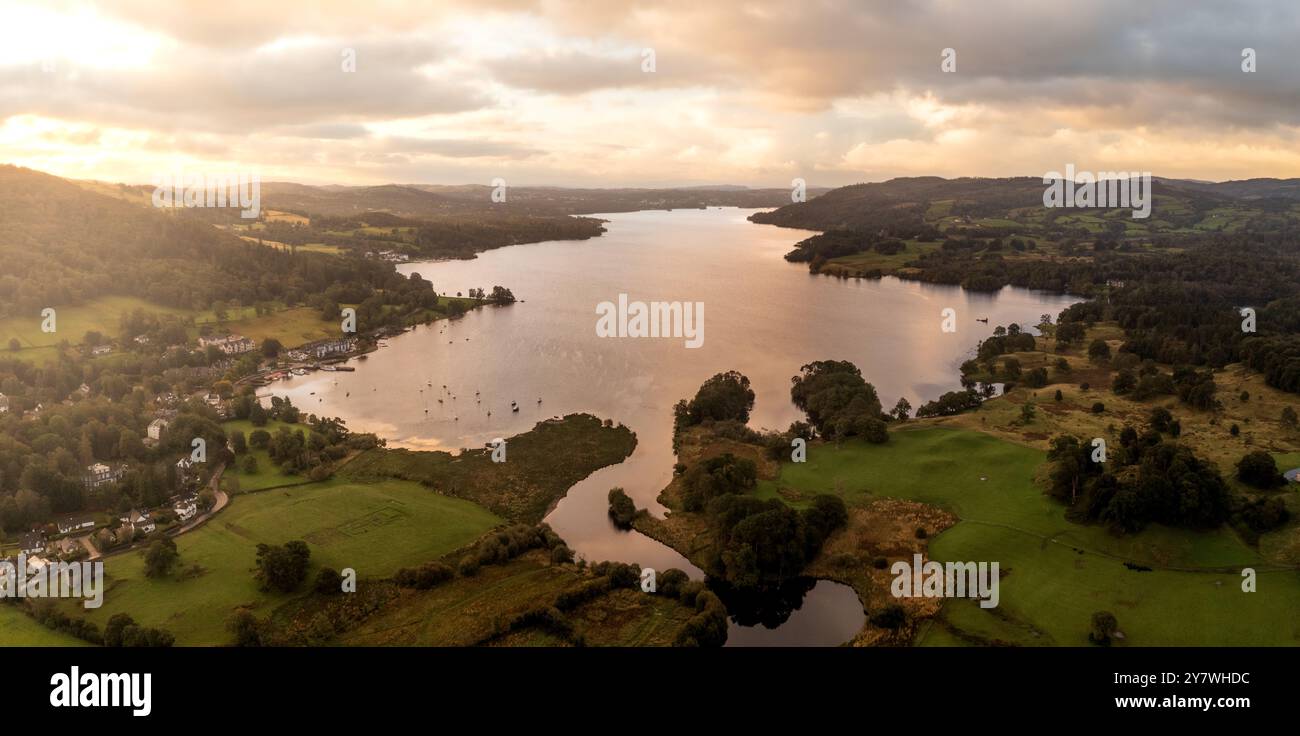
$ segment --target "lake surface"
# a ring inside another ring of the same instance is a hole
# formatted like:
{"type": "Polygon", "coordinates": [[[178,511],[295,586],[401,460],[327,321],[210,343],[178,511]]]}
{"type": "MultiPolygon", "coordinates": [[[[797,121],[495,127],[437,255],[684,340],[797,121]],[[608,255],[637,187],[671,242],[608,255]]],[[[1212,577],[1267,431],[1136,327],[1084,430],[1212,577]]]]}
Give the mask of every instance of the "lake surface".
{"type": "MultiPolygon", "coordinates": [[[[520,245],[489,251],[472,260],[402,264],[402,273],[418,272],[444,295],[500,285],[510,288],[521,303],[475,310],[461,319],[424,326],[394,338],[349,373],[318,373],[272,384],[270,391],[288,396],[306,412],[342,417],[353,430],[375,432],[394,446],[455,451],[524,432],[543,419],[582,411],[623,423],[637,433],[637,450],[624,463],[598,471],[571,488],[546,520],[576,552],[591,561],[616,559],[662,570],[675,566],[698,578],[702,573],[676,552],[636,532],[619,531],[608,521],[606,495],[612,486],[622,486],[637,504],[662,517],[664,510],[655,498],[672,475],[672,406],[715,373],[735,369],[749,377],[757,398],[750,423],[755,428],[783,429],[803,416],[789,401],[790,380],[805,363],[825,359],[852,360],[877,390],[886,410],[902,395],[915,407],[959,386],[959,366],[997,324],[1034,325],[1043,313],[1057,314],[1075,298],[1011,288],[992,294],[898,280],[842,280],[808,274],[806,264],[789,264],[782,257],[809,232],[748,223],[749,209],[707,209],[606,214],[608,233],[597,239],[520,245]],[[622,293],[631,301],[704,303],[704,343],[693,350],[678,338],[600,338],[596,333],[597,304],[617,301],[622,293]],[[941,331],[942,310],[950,307],[958,313],[955,333],[941,331]]],[[[850,638],[862,624],[861,606],[847,586],[821,581],[778,629],[732,625],[732,644],[838,644],[850,638]]]]}

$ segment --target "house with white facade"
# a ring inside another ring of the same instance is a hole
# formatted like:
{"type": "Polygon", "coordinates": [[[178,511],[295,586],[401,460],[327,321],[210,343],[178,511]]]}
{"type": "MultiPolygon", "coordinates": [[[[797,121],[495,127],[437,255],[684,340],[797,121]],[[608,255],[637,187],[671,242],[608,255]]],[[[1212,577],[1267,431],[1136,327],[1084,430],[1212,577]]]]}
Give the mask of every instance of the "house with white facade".
{"type": "Polygon", "coordinates": [[[197,514],[198,506],[198,499],[196,494],[190,493],[177,496],[173,498],[173,509],[178,519],[183,522],[192,518],[197,514]]]}
{"type": "Polygon", "coordinates": [[[161,440],[161,436],[163,432],[170,424],[170,420],[164,417],[160,417],[155,419],[148,425],[147,432],[148,439],[157,442],[161,440]]]}
{"type": "Polygon", "coordinates": [[[92,514],[75,514],[67,516],[57,521],[57,528],[61,534],[65,534],[86,529],[93,529],[95,526],[95,520],[92,514]]]}
{"type": "Polygon", "coordinates": [[[256,344],[252,339],[239,335],[234,334],[217,337],[199,337],[198,342],[200,348],[215,347],[225,355],[239,355],[256,350],[256,344]]]}
{"type": "Polygon", "coordinates": [[[89,490],[98,488],[116,482],[121,479],[124,471],[124,466],[112,466],[102,463],[96,463],[87,467],[83,479],[83,485],[89,490]]]}
{"type": "Polygon", "coordinates": [[[149,534],[155,531],[156,525],[150,516],[147,511],[141,511],[137,509],[133,509],[126,515],[119,518],[123,525],[132,527],[134,531],[137,535],[149,534]]]}

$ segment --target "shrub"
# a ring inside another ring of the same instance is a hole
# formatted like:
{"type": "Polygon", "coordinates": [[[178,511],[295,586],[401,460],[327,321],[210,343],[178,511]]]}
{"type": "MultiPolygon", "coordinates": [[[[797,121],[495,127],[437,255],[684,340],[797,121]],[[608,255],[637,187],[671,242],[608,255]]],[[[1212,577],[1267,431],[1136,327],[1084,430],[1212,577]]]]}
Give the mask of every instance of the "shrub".
{"type": "Polygon", "coordinates": [[[608,494],[609,509],[608,513],[616,526],[622,529],[630,529],[637,512],[637,510],[633,501],[621,487],[613,487],[608,494]]]}
{"type": "Polygon", "coordinates": [[[905,609],[897,603],[890,603],[871,612],[869,620],[872,625],[881,628],[893,630],[897,630],[906,623],[907,617],[905,609]]]}

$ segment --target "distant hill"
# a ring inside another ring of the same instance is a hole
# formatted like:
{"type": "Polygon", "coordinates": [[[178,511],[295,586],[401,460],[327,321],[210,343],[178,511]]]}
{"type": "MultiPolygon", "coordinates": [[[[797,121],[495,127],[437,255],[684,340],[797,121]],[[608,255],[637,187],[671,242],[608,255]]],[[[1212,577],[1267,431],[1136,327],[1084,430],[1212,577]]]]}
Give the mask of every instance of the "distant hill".
{"type": "Polygon", "coordinates": [[[1191,181],[1153,178],[1155,205],[1151,218],[1134,220],[1128,210],[1117,208],[1079,209],[1043,207],[1044,184],[1041,177],[969,178],[912,177],[837,188],[805,203],[790,204],[773,211],[751,216],[754,222],[821,231],[844,230],[897,237],[930,237],[952,226],[976,226],[994,235],[1049,230],[1060,236],[1076,229],[1079,237],[1114,228],[1127,237],[1166,232],[1230,231],[1258,215],[1293,216],[1296,181],[1258,180],[1212,184],[1191,181]]]}
{"type": "Polygon", "coordinates": [[[1222,182],[1205,182],[1189,180],[1167,180],[1173,185],[1188,189],[1210,192],[1237,199],[1277,199],[1300,200],[1300,179],[1255,178],[1246,180],[1238,180],[1222,182]]]}

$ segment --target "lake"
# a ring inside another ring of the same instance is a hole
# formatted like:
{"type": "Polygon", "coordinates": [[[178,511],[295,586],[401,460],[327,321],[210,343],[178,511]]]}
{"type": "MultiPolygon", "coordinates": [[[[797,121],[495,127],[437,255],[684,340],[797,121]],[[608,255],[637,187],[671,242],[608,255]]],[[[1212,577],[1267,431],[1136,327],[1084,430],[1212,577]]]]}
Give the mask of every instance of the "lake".
{"type": "MultiPolygon", "coordinates": [[[[474,260],[401,264],[399,271],[420,273],[442,295],[501,285],[510,288],[521,303],[476,310],[459,319],[420,327],[392,339],[350,373],[318,373],[271,385],[271,392],[289,396],[304,411],[343,418],[353,430],[377,433],[394,446],[455,451],[527,431],[541,419],[583,411],[627,425],[638,435],[636,451],[623,463],[597,471],[573,487],[546,519],[577,553],[592,561],[615,559],[661,570],[676,566],[699,578],[701,572],[674,551],[638,533],[617,530],[608,520],[606,495],[612,486],[622,486],[638,505],[662,517],[664,510],[655,498],[672,476],[672,407],[715,373],[735,369],[749,377],[756,399],[750,426],[780,430],[804,416],[789,400],[790,380],[805,363],[824,359],[851,360],[877,389],[886,410],[902,395],[915,407],[959,386],[959,367],[997,324],[1035,325],[1044,312],[1055,316],[1076,298],[1008,287],[992,294],[895,279],[843,280],[809,274],[806,265],[787,263],[782,256],[810,233],[747,222],[752,210],[714,208],[706,210],[649,211],[604,215],[608,232],[600,238],[512,246],[482,253],[474,260]],[[597,304],[618,301],[622,293],[631,301],[704,303],[704,339],[699,348],[687,348],[683,338],[603,338],[596,335],[597,304]],[[956,311],[956,332],[941,331],[945,307],[956,311]]],[[[822,580],[779,628],[732,625],[732,644],[839,644],[862,626],[862,608],[848,587],[822,580]]]]}

